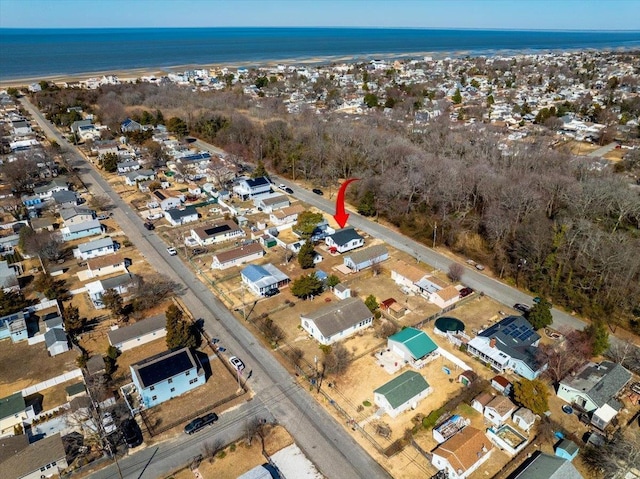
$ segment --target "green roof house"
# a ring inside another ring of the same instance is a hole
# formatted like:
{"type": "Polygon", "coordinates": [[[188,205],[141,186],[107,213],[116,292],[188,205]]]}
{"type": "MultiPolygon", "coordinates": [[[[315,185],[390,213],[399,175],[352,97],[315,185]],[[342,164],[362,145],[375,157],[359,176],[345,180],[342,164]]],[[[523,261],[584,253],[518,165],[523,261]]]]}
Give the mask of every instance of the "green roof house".
{"type": "Polygon", "coordinates": [[[431,393],[432,389],[422,375],[414,371],[407,371],[373,391],[374,393],[374,401],[376,405],[382,409],[393,418],[397,417],[401,413],[410,408],[415,408],[422,399],[431,393]]]}
{"type": "Polygon", "coordinates": [[[404,361],[418,368],[422,366],[421,362],[431,355],[437,354],[438,347],[430,337],[422,331],[414,328],[409,327],[404,329],[397,333],[388,337],[387,348],[404,361]]]}
{"type": "Polygon", "coordinates": [[[26,403],[20,391],[9,396],[0,399],[0,437],[14,435],[14,426],[20,424],[29,417],[33,417],[33,406],[26,407],[26,403]]]}

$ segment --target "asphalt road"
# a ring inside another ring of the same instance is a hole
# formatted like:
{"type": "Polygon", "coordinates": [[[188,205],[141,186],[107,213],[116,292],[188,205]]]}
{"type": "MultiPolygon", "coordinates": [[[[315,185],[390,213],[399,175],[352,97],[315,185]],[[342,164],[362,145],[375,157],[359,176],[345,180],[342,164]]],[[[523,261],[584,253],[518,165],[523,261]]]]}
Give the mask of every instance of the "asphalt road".
{"type": "MultiPolygon", "coordinates": [[[[186,291],[180,298],[191,312],[205,321],[205,329],[210,336],[219,338],[230,354],[239,356],[253,373],[249,384],[255,395],[277,422],[285,427],[294,438],[297,444],[325,476],[331,478],[386,478],[390,475],[367,454],[342,426],[335,421],[289,374],[261,344],[198,279],[194,273],[186,267],[178,256],[169,256],[166,252],[166,246],[155,233],[145,230],[141,218],[120,197],[90,164],[84,158],[77,149],[62,137],[33,105],[23,98],[22,103],[44,130],[45,134],[70,150],[73,155],[72,166],[79,168],[79,174],[92,194],[106,194],[116,207],[113,216],[120,227],[153,268],[175,281],[185,285],[186,291]]],[[[139,458],[146,457],[146,450],[133,454],[130,467],[125,476],[138,479],[155,477],[139,458]]],[[[178,446],[167,460],[174,468],[161,471],[161,474],[170,473],[183,459],[178,446]]],[[[105,474],[115,474],[114,466],[105,474]]]]}

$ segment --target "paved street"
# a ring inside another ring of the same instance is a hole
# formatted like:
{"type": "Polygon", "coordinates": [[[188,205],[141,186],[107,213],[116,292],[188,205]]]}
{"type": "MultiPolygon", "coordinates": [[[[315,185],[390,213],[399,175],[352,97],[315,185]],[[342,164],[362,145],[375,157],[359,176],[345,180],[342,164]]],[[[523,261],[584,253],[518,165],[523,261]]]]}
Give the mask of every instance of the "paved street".
{"type": "MultiPolygon", "coordinates": [[[[178,256],[169,256],[166,252],[166,246],[155,234],[144,229],[142,220],[112,189],[93,167],[87,163],[77,150],[64,139],[24,97],[22,103],[32,114],[44,130],[46,135],[72,151],[75,157],[75,166],[79,168],[81,176],[91,193],[108,195],[115,206],[114,217],[120,227],[153,268],[187,287],[181,299],[193,314],[204,319],[206,332],[213,337],[219,338],[230,354],[238,355],[253,372],[250,385],[256,396],[265,406],[278,423],[284,426],[294,438],[298,445],[325,476],[332,478],[367,478],[390,477],[359,445],[342,426],[335,421],[304,389],[299,387],[289,374],[253,336],[196,277],[182,262],[178,256]]],[[[144,464],[135,458],[125,477],[150,478],[158,476],[142,474],[144,464]]],[[[176,456],[173,466],[178,467],[180,459],[176,456]]]]}

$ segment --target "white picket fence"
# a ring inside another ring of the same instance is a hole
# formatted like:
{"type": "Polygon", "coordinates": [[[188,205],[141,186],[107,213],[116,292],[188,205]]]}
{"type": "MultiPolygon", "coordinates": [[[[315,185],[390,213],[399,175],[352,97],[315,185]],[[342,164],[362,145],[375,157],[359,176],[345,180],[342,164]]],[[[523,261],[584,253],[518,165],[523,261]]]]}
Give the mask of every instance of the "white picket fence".
{"type": "Polygon", "coordinates": [[[80,377],[82,377],[82,373],[81,369],[76,369],[71,371],[26,388],[21,391],[23,397],[25,397],[36,393],[40,391],[54,386],[61,383],[80,377]]]}

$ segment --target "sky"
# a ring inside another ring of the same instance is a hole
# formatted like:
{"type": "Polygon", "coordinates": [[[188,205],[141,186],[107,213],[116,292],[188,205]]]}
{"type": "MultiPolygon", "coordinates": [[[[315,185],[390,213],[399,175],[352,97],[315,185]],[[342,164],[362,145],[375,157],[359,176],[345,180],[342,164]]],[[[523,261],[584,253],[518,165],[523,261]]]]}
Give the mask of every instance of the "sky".
{"type": "Polygon", "coordinates": [[[286,26],[445,28],[563,30],[640,30],[640,0],[383,0],[0,0],[0,28],[97,28],[120,27],[282,27],[286,26]]]}

